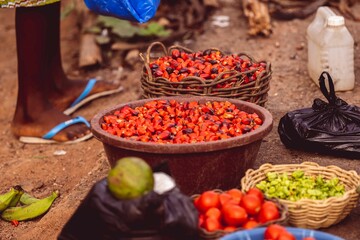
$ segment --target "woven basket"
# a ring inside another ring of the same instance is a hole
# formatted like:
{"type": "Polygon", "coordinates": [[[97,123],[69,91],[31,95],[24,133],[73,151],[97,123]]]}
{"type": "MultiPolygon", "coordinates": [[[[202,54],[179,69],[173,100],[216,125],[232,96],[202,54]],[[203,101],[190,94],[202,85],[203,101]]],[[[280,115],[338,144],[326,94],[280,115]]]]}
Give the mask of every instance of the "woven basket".
{"type": "MultiPolygon", "coordinates": [[[[248,55],[244,53],[236,54],[240,57],[246,59],[253,63],[265,63],[266,65],[265,70],[260,73],[256,80],[246,83],[244,82],[244,78],[249,74],[254,73],[257,69],[250,70],[245,72],[234,71],[229,71],[221,73],[213,80],[208,80],[200,77],[192,76],[186,77],[179,82],[172,82],[165,78],[153,76],[149,65],[154,58],[153,48],[157,46],[161,48],[164,56],[169,56],[174,48],[191,54],[193,51],[187,48],[179,46],[172,46],[167,49],[161,42],[155,42],[148,46],[146,56],[140,55],[141,58],[144,63],[141,79],[141,86],[143,90],[143,98],[152,98],[164,96],[189,95],[222,97],[239,99],[264,106],[267,99],[272,72],[270,63],[263,61],[258,62],[248,55]],[[215,88],[219,84],[225,84],[228,83],[232,83],[231,87],[225,88],[215,88]],[[224,74],[230,74],[229,77],[223,78],[224,74]]],[[[213,48],[209,51],[221,51],[217,49],[213,48]]]]}
{"type": "Polygon", "coordinates": [[[242,191],[246,191],[253,187],[261,181],[266,179],[266,173],[271,172],[280,173],[291,173],[296,170],[302,170],[307,175],[323,176],[326,179],[330,179],[334,177],[338,177],[341,183],[345,185],[346,192],[340,197],[331,197],[325,200],[317,200],[303,199],[296,201],[292,201],[280,199],[278,200],[288,207],[289,215],[289,224],[297,227],[313,229],[324,228],[328,227],[341,221],[357,206],[359,195],[357,188],[360,184],[360,177],[354,170],[348,171],[342,169],[336,166],[320,166],[316,163],[310,162],[304,162],[301,164],[278,165],[262,164],[258,170],[248,169],[241,182],[242,191]]]}
{"type": "MultiPolygon", "coordinates": [[[[288,220],[289,214],[288,210],[286,205],[283,204],[276,199],[269,199],[265,197],[265,200],[271,201],[275,203],[278,208],[280,212],[280,218],[276,220],[270,221],[264,224],[260,224],[255,228],[264,227],[265,227],[271,224],[275,224],[286,225],[288,220]]],[[[203,228],[199,228],[199,236],[203,239],[210,239],[212,240],[219,239],[224,236],[231,233],[223,230],[219,230],[212,232],[210,232],[203,228]]],[[[200,196],[200,194],[196,194],[191,196],[192,199],[194,199],[199,196],[200,196]]],[[[218,193],[222,193],[223,191],[219,189],[212,190],[218,193]]],[[[236,229],[236,231],[245,230],[247,229],[245,229],[240,227],[236,229]]]]}

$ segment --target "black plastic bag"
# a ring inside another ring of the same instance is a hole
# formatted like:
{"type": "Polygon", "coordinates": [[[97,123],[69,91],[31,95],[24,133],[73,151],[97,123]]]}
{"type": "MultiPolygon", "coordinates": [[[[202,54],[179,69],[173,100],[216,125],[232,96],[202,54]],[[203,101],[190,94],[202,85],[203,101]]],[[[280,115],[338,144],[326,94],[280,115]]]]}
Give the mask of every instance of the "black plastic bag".
{"type": "Polygon", "coordinates": [[[59,235],[57,240],[89,240],[93,239],[102,240],[114,239],[119,240],[145,240],[190,239],[198,239],[197,231],[198,221],[198,214],[191,199],[187,196],[182,194],[178,188],[176,187],[162,194],[152,191],[142,197],[129,200],[118,200],[112,196],[107,187],[107,180],[105,178],[94,185],[84,200],[66,224],[59,235]]]}
{"type": "Polygon", "coordinates": [[[332,155],[360,159],[360,108],[354,105],[350,105],[335,95],[334,87],[331,76],[328,72],[324,72],[320,75],[319,82],[321,91],[328,101],[328,103],[318,98],[315,99],[311,108],[305,108],[289,112],[280,119],[278,130],[281,140],[286,147],[313,152],[323,153],[332,155]],[[329,91],[326,86],[325,79],[327,79],[329,91]]]}

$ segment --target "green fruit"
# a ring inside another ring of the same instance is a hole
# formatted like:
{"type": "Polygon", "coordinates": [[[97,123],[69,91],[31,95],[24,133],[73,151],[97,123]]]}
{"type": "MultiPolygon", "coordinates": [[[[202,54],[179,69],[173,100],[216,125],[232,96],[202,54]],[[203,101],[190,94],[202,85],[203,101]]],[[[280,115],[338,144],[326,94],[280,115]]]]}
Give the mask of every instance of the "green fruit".
{"type": "Polygon", "coordinates": [[[23,193],[19,200],[22,205],[27,205],[31,204],[40,200],[40,199],[34,197],[27,193],[23,193]]]}
{"type": "Polygon", "coordinates": [[[25,205],[17,207],[10,207],[8,208],[1,214],[1,218],[7,221],[17,220],[18,221],[23,221],[32,219],[40,216],[46,213],[50,208],[55,199],[58,197],[59,193],[56,191],[49,196],[41,199],[28,205],[25,205]]]}
{"type": "Polygon", "coordinates": [[[17,197],[19,193],[19,189],[16,187],[12,187],[5,193],[0,195],[0,213],[9,207],[9,206],[13,200],[17,197]]]}
{"type": "Polygon", "coordinates": [[[124,157],[117,161],[116,165],[109,171],[107,179],[108,183],[108,187],[113,196],[119,199],[131,199],[139,197],[154,189],[154,180],[153,173],[151,168],[143,159],[135,157],[124,157]]]}

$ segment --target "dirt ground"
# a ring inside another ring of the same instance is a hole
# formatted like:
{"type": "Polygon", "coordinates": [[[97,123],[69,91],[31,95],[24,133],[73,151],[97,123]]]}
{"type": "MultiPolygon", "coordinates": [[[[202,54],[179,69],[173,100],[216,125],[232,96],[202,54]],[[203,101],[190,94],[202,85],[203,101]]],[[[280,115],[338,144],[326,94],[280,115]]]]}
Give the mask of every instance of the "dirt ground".
{"type": "MultiPolygon", "coordinates": [[[[42,197],[57,189],[62,193],[47,214],[39,219],[21,223],[17,228],[5,221],[0,221],[0,240],[15,239],[23,240],[28,239],[55,239],[67,221],[95,182],[106,176],[109,166],[101,142],[93,138],[88,141],[74,145],[40,145],[22,144],[13,137],[9,128],[16,104],[17,88],[17,65],[15,39],[14,10],[1,9],[0,20],[0,95],[2,101],[0,111],[0,192],[5,192],[9,187],[19,184],[27,191],[38,197],[42,197]],[[58,150],[66,151],[66,155],[55,155],[58,150]]],[[[337,165],[348,170],[352,169],[360,173],[360,165],[358,161],[306,153],[287,149],[282,144],[277,133],[278,120],[287,112],[296,109],[311,106],[314,97],[323,97],[320,91],[307,75],[307,48],[305,30],[315,15],[303,20],[279,21],[273,20],[273,34],[268,38],[249,38],[247,34],[247,22],[236,1],[224,0],[222,6],[212,15],[229,15],[231,25],[223,29],[212,25],[211,18],[205,23],[204,32],[185,42],[179,40],[179,43],[195,50],[201,50],[212,47],[216,47],[222,50],[235,53],[246,52],[258,60],[264,59],[272,62],[273,74],[266,108],[274,115],[274,126],[272,132],[264,139],[254,167],[257,167],[264,163],[299,163],[305,161],[313,161],[323,165],[337,165]]],[[[64,66],[68,74],[75,76],[91,77],[100,76],[109,80],[116,80],[120,63],[116,59],[98,69],[85,71],[77,68],[79,32],[75,24],[76,16],[71,14],[62,21],[62,50],[64,66]]],[[[120,80],[125,89],[122,93],[96,100],[75,113],[90,119],[99,111],[117,104],[140,98],[140,76],[141,62],[132,69],[125,68],[120,80]]],[[[338,93],[339,97],[352,104],[360,105],[360,49],[358,45],[360,38],[360,28],[358,23],[347,19],[346,23],[355,40],[355,72],[357,81],[354,91],[338,93]]],[[[349,240],[360,239],[360,204],[342,222],[323,231],[335,234],[349,240]]]]}

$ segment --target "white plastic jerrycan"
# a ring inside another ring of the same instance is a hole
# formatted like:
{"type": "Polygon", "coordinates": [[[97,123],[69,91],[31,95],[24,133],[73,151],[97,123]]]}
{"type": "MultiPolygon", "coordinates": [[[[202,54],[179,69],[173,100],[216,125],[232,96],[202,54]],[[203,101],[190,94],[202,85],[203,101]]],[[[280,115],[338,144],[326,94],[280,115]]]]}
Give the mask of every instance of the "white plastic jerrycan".
{"type": "Polygon", "coordinates": [[[311,78],[318,86],[319,84],[318,80],[320,75],[323,71],[329,72],[333,79],[335,91],[345,91],[352,90],[355,84],[354,63],[354,40],[345,25],[345,20],[343,16],[338,16],[328,7],[319,7],[314,20],[307,28],[308,54],[308,71],[311,78]]]}

